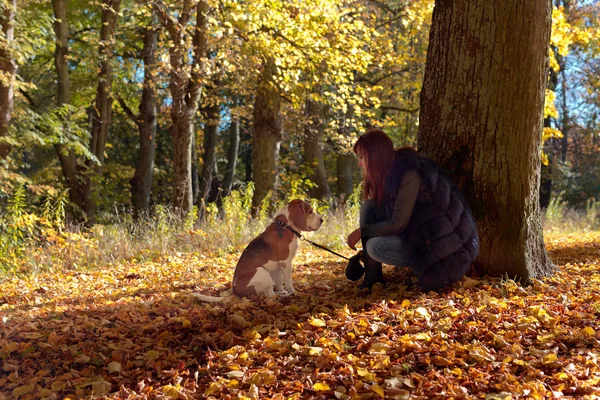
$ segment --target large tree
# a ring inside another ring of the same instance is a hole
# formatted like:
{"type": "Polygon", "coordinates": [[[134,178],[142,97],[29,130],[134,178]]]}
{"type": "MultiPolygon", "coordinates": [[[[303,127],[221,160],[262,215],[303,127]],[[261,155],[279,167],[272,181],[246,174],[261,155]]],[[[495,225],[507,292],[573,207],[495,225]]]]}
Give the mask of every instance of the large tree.
{"type": "Polygon", "coordinates": [[[305,163],[308,168],[309,177],[315,186],[310,189],[309,193],[310,197],[328,201],[331,197],[331,192],[327,178],[323,154],[323,141],[325,120],[325,107],[309,99],[307,99],[306,112],[308,120],[304,128],[304,157],[305,163]]]}
{"type": "Polygon", "coordinates": [[[280,143],[282,139],[281,122],[281,97],[280,90],[275,80],[277,69],[273,59],[269,58],[265,62],[254,103],[253,118],[252,157],[252,168],[254,175],[255,189],[252,201],[253,215],[256,215],[258,210],[269,191],[274,188],[277,180],[277,167],[280,143]]]}
{"type": "Polygon", "coordinates": [[[503,274],[523,280],[540,277],[551,273],[553,266],[545,251],[539,205],[540,166],[544,95],[547,77],[548,49],[551,25],[551,1],[511,0],[491,2],[484,0],[436,0],[434,11],[423,88],[421,94],[421,110],[418,143],[419,150],[446,168],[465,193],[477,220],[481,243],[480,263],[487,272],[498,275],[503,274]]]}

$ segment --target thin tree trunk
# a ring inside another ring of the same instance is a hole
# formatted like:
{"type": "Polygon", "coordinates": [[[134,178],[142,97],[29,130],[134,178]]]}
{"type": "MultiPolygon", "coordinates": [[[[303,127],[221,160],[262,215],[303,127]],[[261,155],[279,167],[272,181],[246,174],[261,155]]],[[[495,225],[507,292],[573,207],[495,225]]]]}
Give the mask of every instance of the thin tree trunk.
{"type": "Polygon", "coordinates": [[[157,126],[156,113],[157,109],[156,102],[156,84],[157,62],[156,55],[157,47],[158,31],[155,26],[156,15],[154,11],[150,23],[144,34],[143,60],[144,64],[144,83],[139,111],[138,123],[139,135],[139,153],[134,176],[130,182],[131,186],[132,200],[136,217],[149,210],[152,183],[157,126]]]}
{"type": "Polygon", "coordinates": [[[323,157],[323,131],[324,107],[308,99],[306,112],[310,122],[305,126],[304,147],[304,158],[310,174],[310,179],[316,186],[309,190],[310,197],[322,200],[331,199],[331,193],[327,178],[323,157]]]}
{"type": "Polygon", "coordinates": [[[104,162],[104,155],[110,127],[113,101],[112,92],[112,68],[111,64],[114,50],[114,36],[121,0],[103,0],[101,4],[101,24],[99,48],[99,66],[98,83],[95,100],[92,110],[91,152],[96,156],[98,163],[89,160],[86,162],[87,170],[85,175],[84,192],[84,210],[87,216],[87,224],[94,224],[96,217],[96,204],[93,194],[93,186],[94,178],[101,176],[104,162]]]}
{"type": "Polygon", "coordinates": [[[8,137],[8,129],[11,119],[14,106],[14,87],[17,70],[17,64],[13,54],[14,38],[14,27],[17,4],[16,0],[3,2],[3,9],[0,10],[0,23],[3,35],[3,39],[0,43],[0,74],[4,75],[0,83],[0,159],[6,158],[10,150],[8,143],[3,142],[2,139],[8,137]]]}
{"type": "Polygon", "coordinates": [[[551,24],[551,2],[507,0],[503,2],[489,2],[485,0],[437,0],[435,5],[423,87],[421,94],[421,109],[418,142],[419,150],[446,168],[462,188],[477,220],[481,243],[479,262],[488,273],[526,280],[541,277],[552,272],[553,266],[545,251],[539,205],[540,166],[544,95],[547,77],[547,53],[551,24]]]}
{"type": "Polygon", "coordinates": [[[243,123],[245,124],[240,125],[241,130],[240,134],[241,134],[242,145],[241,156],[243,162],[245,173],[244,182],[253,182],[253,172],[252,167],[253,163],[252,158],[252,135],[251,131],[248,126],[248,123],[243,123]]]}
{"type": "MultiPolygon", "coordinates": [[[[57,75],[57,106],[60,107],[70,103],[71,94],[70,91],[70,79],[68,61],[67,59],[69,50],[69,26],[67,16],[67,7],[66,0],[52,0],[55,18],[54,27],[56,42],[54,58],[57,75]]],[[[57,142],[54,146],[61,165],[62,171],[69,190],[69,196],[72,207],[74,207],[72,218],[78,221],[84,220],[83,209],[84,210],[82,180],[79,175],[76,156],[72,149],[66,147],[57,142]]]]}
{"type": "Polygon", "coordinates": [[[197,134],[192,134],[192,158],[191,162],[192,162],[191,168],[192,172],[192,200],[194,204],[198,204],[200,196],[199,158],[197,148],[197,134]]]}
{"type": "Polygon", "coordinates": [[[191,211],[193,204],[192,181],[192,137],[194,133],[195,118],[201,94],[200,71],[199,65],[207,50],[207,39],[206,14],[208,10],[208,3],[203,0],[199,1],[196,6],[196,26],[193,39],[193,51],[190,71],[188,71],[184,56],[187,50],[184,46],[185,28],[191,16],[193,1],[185,0],[177,21],[173,20],[169,14],[157,3],[153,4],[168,32],[173,45],[169,49],[171,71],[169,88],[171,93],[172,99],[171,120],[172,118],[171,134],[173,142],[173,205],[177,213],[181,216],[185,216],[191,211]]]}
{"type": "Polygon", "coordinates": [[[253,115],[252,166],[255,189],[252,201],[252,216],[256,215],[263,201],[270,190],[274,189],[277,179],[277,165],[280,142],[282,138],[280,109],[281,105],[281,98],[279,89],[274,79],[277,72],[273,59],[267,59],[264,64],[255,101],[253,115]]]}
{"type": "Polygon", "coordinates": [[[218,127],[220,118],[219,111],[219,105],[215,104],[206,108],[206,121],[204,132],[203,165],[202,172],[200,176],[199,187],[199,194],[198,203],[199,207],[204,205],[210,192],[212,178],[213,180],[216,164],[216,150],[218,134],[218,127]]]}
{"type": "Polygon", "coordinates": [[[354,154],[338,154],[336,161],[337,184],[338,196],[343,204],[353,192],[353,171],[356,165],[356,158],[354,154]]]}
{"type": "Polygon", "coordinates": [[[227,164],[223,179],[223,197],[228,196],[231,192],[235,175],[240,139],[239,119],[237,118],[232,119],[229,131],[229,135],[230,139],[227,154],[227,164]]]}

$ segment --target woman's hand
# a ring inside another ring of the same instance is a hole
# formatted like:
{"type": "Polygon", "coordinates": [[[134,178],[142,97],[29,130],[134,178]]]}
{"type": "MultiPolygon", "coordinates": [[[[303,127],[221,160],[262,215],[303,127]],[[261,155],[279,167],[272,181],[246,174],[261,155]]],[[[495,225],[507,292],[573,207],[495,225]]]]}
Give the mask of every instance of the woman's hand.
{"type": "Polygon", "coordinates": [[[347,242],[348,246],[353,250],[357,250],[356,248],[356,244],[360,241],[361,237],[361,232],[360,228],[358,228],[348,235],[347,242]]]}

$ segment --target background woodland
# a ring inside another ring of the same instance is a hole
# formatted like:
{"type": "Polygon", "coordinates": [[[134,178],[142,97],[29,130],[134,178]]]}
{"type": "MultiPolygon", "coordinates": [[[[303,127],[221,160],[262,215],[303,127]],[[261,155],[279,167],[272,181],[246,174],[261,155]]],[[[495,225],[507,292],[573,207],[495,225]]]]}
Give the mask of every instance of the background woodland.
{"type": "MultiPolygon", "coordinates": [[[[336,210],[355,190],[362,179],[350,148],[357,136],[370,126],[384,127],[398,145],[416,145],[422,86],[433,1],[301,1],[284,3],[268,1],[158,1],[140,3],[121,0],[99,1],[2,1],[0,117],[0,253],[9,258],[13,246],[39,234],[40,227],[68,224],[109,224],[124,215],[147,216],[164,209],[192,223],[223,212],[223,202],[234,190],[238,208],[254,216],[267,215],[289,197],[300,196],[315,199],[323,209],[336,210]]],[[[549,74],[546,94],[540,203],[551,219],[561,219],[567,207],[578,211],[588,225],[596,225],[600,184],[598,157],[600,152],[599,91],[599,7],[595,1],[557,1],[553,7],[549,74]]]]}

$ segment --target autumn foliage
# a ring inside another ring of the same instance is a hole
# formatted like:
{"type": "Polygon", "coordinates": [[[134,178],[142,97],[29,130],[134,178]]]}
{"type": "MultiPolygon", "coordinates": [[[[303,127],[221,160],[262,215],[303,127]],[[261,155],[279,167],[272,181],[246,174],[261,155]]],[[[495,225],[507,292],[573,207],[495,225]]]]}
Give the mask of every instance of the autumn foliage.
{"type": "Polygon", "coordinates": [[[303,245],[295,262],[295,296],[255,302],[232,297],[219,305],[199,303],[188,296],[191,291],[226,295],[238,254],[182,253],[156,254],[145,260],[131,259],[97,270],[69,270],[39,273],[6,280],[1,284],[0,307],[0,398],[79,398],[95,395],[107,398],[388,398],[473,397],[502,398],[593,398],[600,392],[599,339],[600,236],[597,232],[574,235],[550,234],[546,243],[552,259],[560,266],[557,275],[523,288],[508,277],[501,279],[471,275],[451,290],[425,294],[405,285],[406,272],[386,267],[387,287],[378,287],[368,295],[343,277],[344,261],[303,245]]]}

